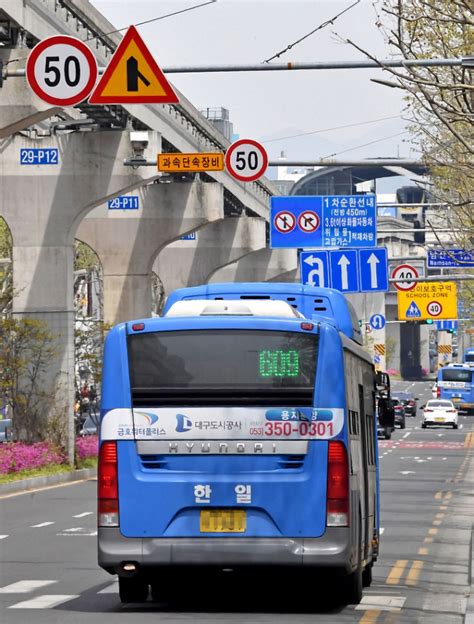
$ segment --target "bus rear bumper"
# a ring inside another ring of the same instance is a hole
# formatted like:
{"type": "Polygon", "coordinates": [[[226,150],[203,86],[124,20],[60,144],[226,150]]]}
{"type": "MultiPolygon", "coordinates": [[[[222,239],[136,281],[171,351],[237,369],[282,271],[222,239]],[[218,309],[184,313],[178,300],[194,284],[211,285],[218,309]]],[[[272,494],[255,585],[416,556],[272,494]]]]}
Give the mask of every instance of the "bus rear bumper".
{"type": "Polygon", "coordinates": [[[301,566],[344,569],[347,573],[353,569],[351,553],[349,528],[328,528],[321,538],[152,538],[125,538],[117,528],[98,528],[98,560],[100,566],[110,572],[117,572],[124,562],[132,561],[137,563],[139,567],[186,566],[224,567],[277,565],[286,566],[301,566]]]}

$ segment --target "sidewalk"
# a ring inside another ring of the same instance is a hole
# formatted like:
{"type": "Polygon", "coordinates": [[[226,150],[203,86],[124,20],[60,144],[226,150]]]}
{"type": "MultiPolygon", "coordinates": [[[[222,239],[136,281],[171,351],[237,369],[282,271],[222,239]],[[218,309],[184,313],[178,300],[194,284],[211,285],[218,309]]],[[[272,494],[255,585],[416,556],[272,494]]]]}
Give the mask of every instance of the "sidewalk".
{"type": "Polygon", "coordinates": [[[68,483],[96,478],[97,472],[97,468],[74,470],[70,472],[57,474],[49,476],[42,476],[19,480],[4,484],[0,484],[0,496],[21,493],[41,488],[48,487],[64,483],[68,483]]]}

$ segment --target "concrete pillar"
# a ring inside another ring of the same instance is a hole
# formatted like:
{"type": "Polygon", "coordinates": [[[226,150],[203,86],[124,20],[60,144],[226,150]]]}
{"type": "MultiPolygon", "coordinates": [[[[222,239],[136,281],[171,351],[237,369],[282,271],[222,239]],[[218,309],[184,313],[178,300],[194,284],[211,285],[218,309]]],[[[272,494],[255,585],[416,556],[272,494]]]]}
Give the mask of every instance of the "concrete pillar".
{"type": "Polygon", "coordinates": [[[196,241],[180,240],[175,242],[163,249],[156,259],[153,270],[163,282],[165,294],[168,295],[177,288],[208,283],[219,269],[230,264],[259,249],[265,248],[265,219],[250,217],[231,217],[204,227],[197,232],[196,241]]]}
{"type": "MultiPolygon", "coordinates": [[[[50,105],[37,98],[29,86],[25,78],[11,78],[4,81],[0,93],[0,139],[10,136],[17,132],[56,115],[64,109],[50,105]]],[[[30,49],[20,49],[0,48],[0,59],[5,65],[9,62],[9,67],[24,68],[25,62],[16,62],[17,58],[26,59],[30,49]]]]}
{"type": "Polygon", "coordinates": [[[139,201],[139,210],[109,210],[105,204],[95,209],[82,221],[77,231],[76,237],[91,246],[98,255],[102,264],[104,284],[104,321],[113,324],[131,319],[150,316],[152,307],[151,298],[151,278],[154,259],[165,246],[184,235],[209,223],[223,218],[223,187],[219,184],[196,182],[190,183],[152,184],[138,191],[139,201]]]}
{"type": "Polygon", "coordinates": [[[297,251],[292,249],[261,249],[249,254],[238,261],[216,271],[209,282],[261,282],[274,280],[287,273],[296,270],[297,266],[297,251]]]}
{"type": "MultiPolygon", "coordinates": [[[[75,232],[78,222],[95,206],[103,203],[106,198],[120,194],[143,184],[156,177],[144,169],[134,170],[123,166],[122,160],[130,155],[131,150],[128,132],[111,131],[96,133],[74,133],[58,136],[49,136],[33,139],[18,135],[11,137],[0,152],[0,214],[6,221],[12,233],[13,245],[14,315],[45,320],[54,334],[57,358],[50,366],[49,383],[60,387],[66,413],[70,416],[69,431],[70,452],[73,447],[74,351],[73,266],[75,232]],[[20,165],[20,152],[21,148],[59,148],[58,164],[20,165]]],[[[159,136],[150,132],[150,153],[157,153],[159,136]]]]}

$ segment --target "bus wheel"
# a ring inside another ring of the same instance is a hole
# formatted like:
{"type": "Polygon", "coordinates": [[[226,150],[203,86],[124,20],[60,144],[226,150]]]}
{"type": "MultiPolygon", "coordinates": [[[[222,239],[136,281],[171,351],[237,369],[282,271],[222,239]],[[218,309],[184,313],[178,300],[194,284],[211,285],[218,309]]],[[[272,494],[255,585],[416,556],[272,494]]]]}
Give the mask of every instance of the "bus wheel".
{"type": "Polygon", "coordinates": [[[354,572],[345,577],[344,582],[344,600],[346,604],[358,604],[362,601],[363,583],[363,573],[361,564],[359,562],[358,566],[354,572]]]}
{"type": "Polygon", "coordinates": [[[371,585],[372,581],[372,573],[373,563],[370,563],[365,567],[363,571],[362,576],[363,587],[368,587],[371,585]]]}
{"type": "Polygon", "coordinates": [[[391,429],[390,427],[386,427],[385,429],[384,436],[385,440],[387,440],[391,439],[391,429]]]}
{"type": "Polygon", "coordinates": [[[144,602],[148,599],[149,588],[147,580],[139,576],[134,577],[119,577],[119,596],[122,603],[129,603],[144,602]]]}

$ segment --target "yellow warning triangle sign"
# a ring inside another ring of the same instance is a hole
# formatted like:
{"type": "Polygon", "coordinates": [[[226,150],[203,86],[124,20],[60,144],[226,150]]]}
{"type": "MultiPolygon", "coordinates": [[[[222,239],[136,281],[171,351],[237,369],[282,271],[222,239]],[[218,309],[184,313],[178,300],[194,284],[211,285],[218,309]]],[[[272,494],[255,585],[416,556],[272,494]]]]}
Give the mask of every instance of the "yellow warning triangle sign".
{"type": "Polygon", "coordinates": [[[179,100],[170,84],[157,64],[134,26],[130,26],[112,57],[95,89],[89,99],[89,104],[164,103],[177,103],[179,100]]]}

